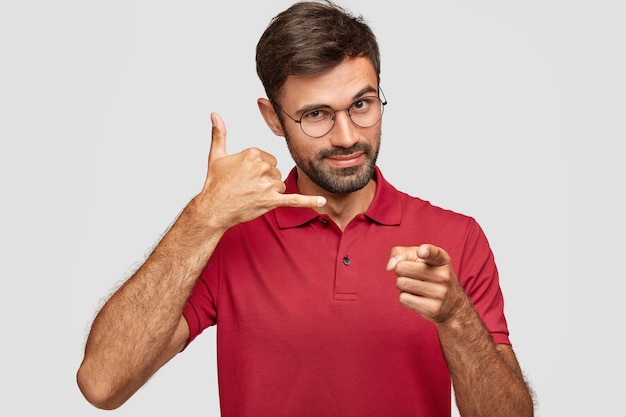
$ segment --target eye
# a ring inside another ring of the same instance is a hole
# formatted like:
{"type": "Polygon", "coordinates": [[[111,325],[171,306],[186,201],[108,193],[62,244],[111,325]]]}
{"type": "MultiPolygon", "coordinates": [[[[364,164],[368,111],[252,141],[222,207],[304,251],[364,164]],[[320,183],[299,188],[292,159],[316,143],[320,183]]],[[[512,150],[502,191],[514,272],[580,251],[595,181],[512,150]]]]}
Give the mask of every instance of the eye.
{"type": "Polygon", "coordinates": [[[309,111],[305,112],[302,116],[301,120],[306,123],[313,123],[327,120],[333,117],[334,113],[331,109],[327,108],[319,108],[309,111]]]}
{"type": "Polygon", "coordinates": [[[363,113],[368,111],[372,105],[375,98],[371,97],[366,97],[361,99],[354,102],[350,108],[351,112],[354,112],[363,113]]]}

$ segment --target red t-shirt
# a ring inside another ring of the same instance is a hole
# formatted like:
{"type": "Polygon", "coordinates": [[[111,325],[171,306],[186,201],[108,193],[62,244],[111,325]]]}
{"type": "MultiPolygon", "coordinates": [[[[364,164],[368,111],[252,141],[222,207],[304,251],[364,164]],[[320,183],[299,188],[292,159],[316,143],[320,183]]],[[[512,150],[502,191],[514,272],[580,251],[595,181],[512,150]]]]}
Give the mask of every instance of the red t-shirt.
{"type": "MultiPolygon", "coordinates": [[[[197,283],[184,312],[190,327],[190,342],[208,326],[217,325],[218,376],[222,417],[387,416],[449,416],[451,412],[450,376],[443,358],[434,324],[399,304],[394,274],[385,270],[392,246],[413,246],[428,242],[441,247],[451,256],[454,269],[496,343],[509,343],[497,270],[488,242],[476,221],[470,217],[436,207],[427,202],[400,192],[390,185],[376,169],[377,190],[370,209],[353,219],[342,233],[329,217],[308,208],[278,208],[252,221],[233,227],[224,235],[197,283]]],[[[294,169],[286,179],[287,193],[298,192],[294,169]]]]}

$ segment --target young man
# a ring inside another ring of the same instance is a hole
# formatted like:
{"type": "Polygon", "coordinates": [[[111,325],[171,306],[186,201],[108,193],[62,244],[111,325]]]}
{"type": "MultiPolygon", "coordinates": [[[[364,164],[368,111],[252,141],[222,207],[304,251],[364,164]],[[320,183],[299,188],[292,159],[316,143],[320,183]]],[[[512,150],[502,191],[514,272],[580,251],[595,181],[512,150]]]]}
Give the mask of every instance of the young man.
{"type": "Polygon", "coordinates": [[[273,19],[257,45],[257,70],[268,96],[257,101],[266,123],[276,135],[283,136],[296,164],[284,183],[273,156],[255,148],[231,155],[225,154],[226,128],[218,114],[212,114],[213,131],[205,187],[187,206],[142,267],[111,297],[94,321],[77,379],[84,396],[97,407],[111,409],[119,406],[209,325],[217,325],[220,398],[222,416],[450,416],[451,379],[462,416],[532,416],[532,400],[509,341],[497,271],[489,245],[478,224],[472,218],[436,207],[394,189],[376,166],[385,100],[380,87],[379,47],[369,27],[332,3],[297,3],[273,19]]]}

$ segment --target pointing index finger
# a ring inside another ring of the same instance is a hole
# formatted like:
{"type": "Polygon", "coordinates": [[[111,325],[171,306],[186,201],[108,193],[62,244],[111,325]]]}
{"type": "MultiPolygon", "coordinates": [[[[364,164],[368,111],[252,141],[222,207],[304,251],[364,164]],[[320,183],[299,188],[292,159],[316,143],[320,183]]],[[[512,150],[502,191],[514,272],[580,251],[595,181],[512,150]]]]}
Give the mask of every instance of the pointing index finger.
{"type": "Polygon", "coordinates": [[[438,247],[431,244],[423,244],[419,246],[409,247],[394,247],[386,267],[387,272],[394,270],[397,264],[403,261],[417,262],[421,262],[429,266],[442,266],[450,263],[450,258],[446,251],[438,247]]]}
{"type": "Polygon", "coordinates": [[[425,263],[430,266],[442,266],[450,263],[450,258],[446,251],[436,246],[429,244],[423,244],[418,248],[417,253],[418,257],[425,263]]]}

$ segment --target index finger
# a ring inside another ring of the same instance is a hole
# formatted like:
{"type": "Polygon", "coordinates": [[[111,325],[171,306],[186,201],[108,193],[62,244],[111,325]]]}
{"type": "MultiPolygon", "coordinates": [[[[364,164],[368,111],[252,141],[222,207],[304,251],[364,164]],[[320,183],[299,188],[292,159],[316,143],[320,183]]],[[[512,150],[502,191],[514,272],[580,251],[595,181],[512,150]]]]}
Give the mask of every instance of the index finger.
{"type": "Polygon", "coordinates": [[[419,246],[407,247],[396,247],[392,248],[389,260],[386,267],[387,271],[392,271],[398,263],[403,261],[422,262],[430,266],[441,266],[450,263],[450,258],[446,251],[438,247],[431,244],[423,244],[419,246]]]}
{"type": "Polygon", "coordinates": [[[417,256],[425,263],[430,266],[442,266],[450,263],[450,258],[446,251],[439,247],[429,244],[423,244],[418,248],[417,252],[417,256]]]}

